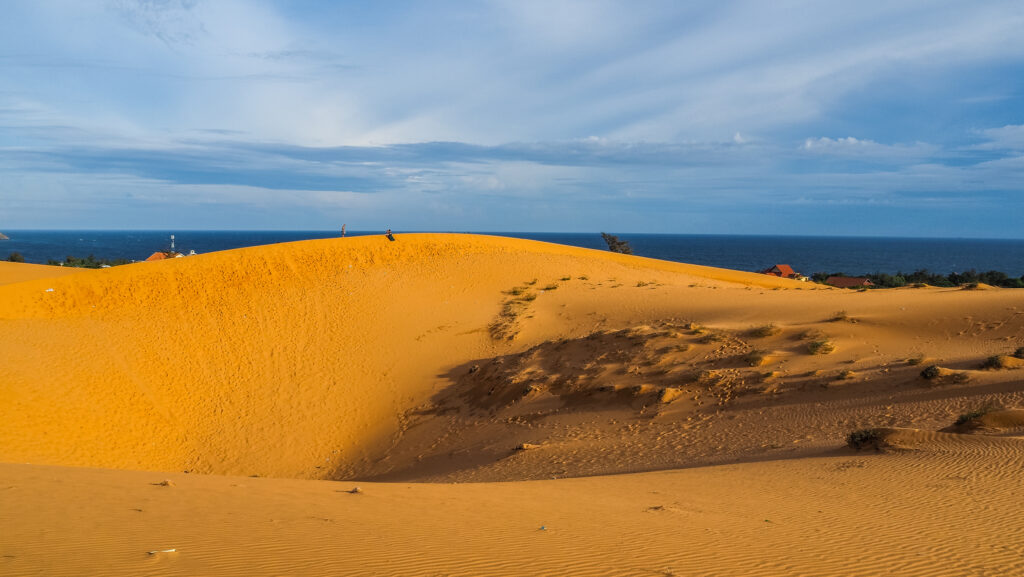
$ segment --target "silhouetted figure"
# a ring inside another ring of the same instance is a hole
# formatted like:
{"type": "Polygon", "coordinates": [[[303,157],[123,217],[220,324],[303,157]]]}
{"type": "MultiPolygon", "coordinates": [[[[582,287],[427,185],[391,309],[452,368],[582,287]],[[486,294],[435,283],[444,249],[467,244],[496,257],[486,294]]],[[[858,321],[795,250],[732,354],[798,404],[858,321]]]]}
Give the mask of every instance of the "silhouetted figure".
{"type": "Polygon", "coordinates": [[[341,236],[344,237],[346,236],[346,224],[343,224],[342,228],[341,229],[341,236]]]}
{"type": "Polygon", "coordinates": [[[386,230],[386,238],[390,241],[395,241],[394,235],[393,234],[390,228],[386,230]]]}

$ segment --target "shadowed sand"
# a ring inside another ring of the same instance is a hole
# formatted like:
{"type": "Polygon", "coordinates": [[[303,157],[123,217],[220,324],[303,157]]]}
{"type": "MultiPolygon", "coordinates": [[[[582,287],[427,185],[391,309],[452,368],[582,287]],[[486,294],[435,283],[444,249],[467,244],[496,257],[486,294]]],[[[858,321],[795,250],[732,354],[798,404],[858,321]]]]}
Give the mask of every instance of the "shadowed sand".
{"type": "Polygon", "coordinates": [[[1024,306],[1016,290],[909,289],[854,292],[758,275],[507,238],[425,234],[310,241],[236,250],[47,278],[51,268],[0,262],[0,367],[0,462],[0,519],[0,574],[291,574],[874,575],[1003,575],[1021,573],[1020,448],[1014,412],[992,413],[967,430],[931,434],[978,407],[1024,407],[1021,373],[1010,360],[983,370],[990,356],[1010,358],[1024,337],[1024,306]],[[841,448],[845,434],[864,427],[889,427],[893,449],[875,455],[841,448]],[[919,375],[930,364],[940,367],[932,380],[919,375]]]}

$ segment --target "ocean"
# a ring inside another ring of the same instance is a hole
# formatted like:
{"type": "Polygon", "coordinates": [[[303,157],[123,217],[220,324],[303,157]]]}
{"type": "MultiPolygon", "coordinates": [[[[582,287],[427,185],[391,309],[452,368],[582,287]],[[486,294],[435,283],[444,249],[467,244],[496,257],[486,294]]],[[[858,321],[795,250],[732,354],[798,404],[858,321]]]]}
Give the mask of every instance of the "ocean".
{"type": "MultiPolygon", "coordinates": [[[[1024,276],[1024,240],[777,236],[646,234],[617,234],[619,238],[630,243],[636,255],[666,260],[748,271],[762,270],[776,264],[789,264],[804,275],[819,272],[857,274],[910,272],[921,269],[944,275],[953,272],[998,270],[1014,277],[1024,276]]],[[[176,236],[176,249],[186,253],[192,250],[202,253],[250,246],[339,236],[338,231],[125,231],[3,230],[11,239],[0,241],[0,259],[6,259],[11,252],[20,252],[29,263],[46,263],[49,259],[62,260],[68,256],[85,257],[91,254],[97,258],[143,260],[156,251],[168,248],[171,234],[176,236]]],[[[600,233],[537,233],[491,232],[486,234],[522,238],[602,250],[607,250],[600,233]]],[[[382,232],[350,231],[348,236],[360,236],[382,232]]]]}

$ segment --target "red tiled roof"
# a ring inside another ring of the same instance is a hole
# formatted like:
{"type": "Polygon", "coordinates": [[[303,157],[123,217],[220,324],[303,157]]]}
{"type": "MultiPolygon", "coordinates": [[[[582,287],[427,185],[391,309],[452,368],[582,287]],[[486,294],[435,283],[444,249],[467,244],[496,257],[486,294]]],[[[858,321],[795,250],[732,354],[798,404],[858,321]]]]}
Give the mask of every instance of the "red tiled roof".
{"type": "Polygon", "coordinates": [[[154,253],[144,261],[156,261],[183,256],[185,256],[180,253],[174,252],[165,252],[159,251],[154,253]]]}
{"type": "Polygon", "coordinates": [[[795,278],[800,275],[794,271],[790,265],[786,264],[778,264],[762,272],[765,274],[786,278],[795,278]]]}

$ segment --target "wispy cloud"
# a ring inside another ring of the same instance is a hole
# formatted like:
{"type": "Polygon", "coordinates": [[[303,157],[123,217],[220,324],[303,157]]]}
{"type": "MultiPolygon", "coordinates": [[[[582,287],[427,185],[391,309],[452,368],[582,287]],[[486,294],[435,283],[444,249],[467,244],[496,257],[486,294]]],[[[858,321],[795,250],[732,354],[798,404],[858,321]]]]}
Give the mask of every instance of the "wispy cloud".
{"type": "Polygon", "coordinates": [[[784,214],[792,228],[808,232],[846,232],[888,226],[895,232],[929,233],[940,221],[954,229],[1003,203],[984,229],[957,229],[959,234],[1020,235],[1012,217],[1024,208],[1018,186],[1024,135],[1019,114],[1024,87],[1024,13],[1014,1],[834,4],[801,0],[712,2],[524,1],[413,4],[256,0],[113,0],[98,4],[64,0],[42,3],[24,0],[6,4],[0,35],[0,218],[49,227],[59,198],[89,213],[89,198],[108,207],[102,214],[129,214],[140,225],[176,214],[187,223],[197,202],[209,207],[203,222],[250,220],[250,226],[290,217],[292,227],[320,226],[348,210],[410,228],[596,230],[609,222],[643,231],[774,232],[766,214],[784,214]],[[896,219],[878,211],[907,208],[896,219]]]}

